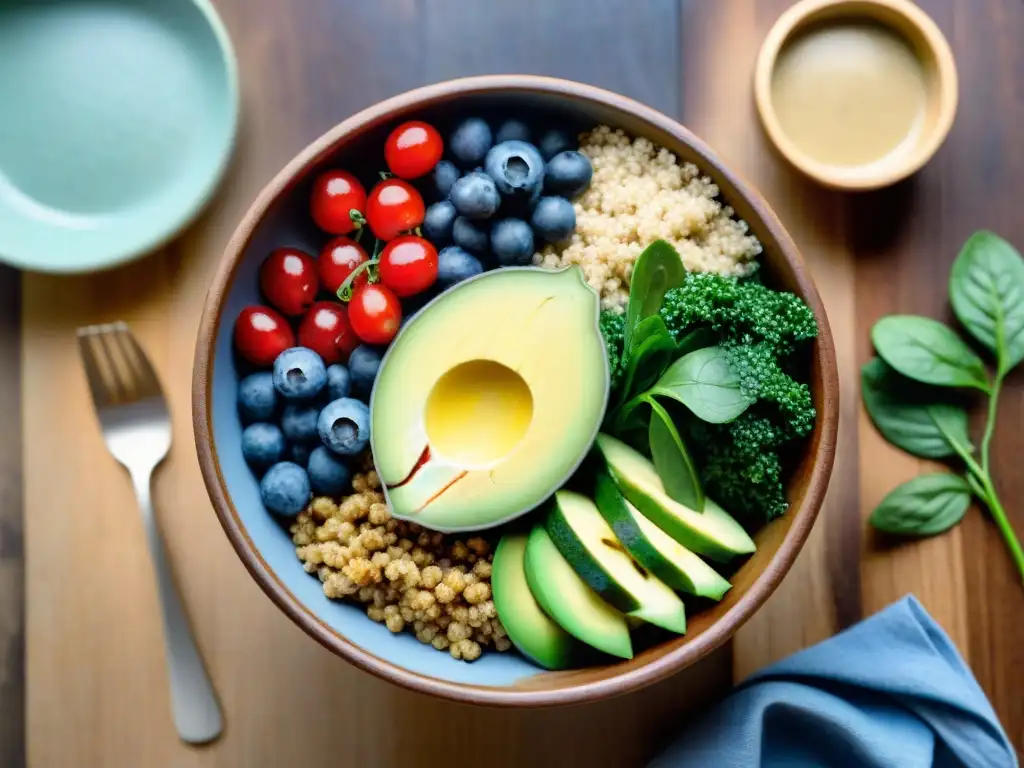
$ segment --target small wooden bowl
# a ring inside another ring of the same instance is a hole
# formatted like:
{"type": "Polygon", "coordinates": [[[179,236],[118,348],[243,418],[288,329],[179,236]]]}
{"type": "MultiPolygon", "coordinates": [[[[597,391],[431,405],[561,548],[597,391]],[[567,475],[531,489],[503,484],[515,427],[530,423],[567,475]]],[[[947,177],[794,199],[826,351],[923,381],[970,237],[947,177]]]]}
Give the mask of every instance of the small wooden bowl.
{"type": "Polygon", "coordinates": [[[796,168],[827,187],[849,191],[864,191],[889,186],[915,173],[933,156],[945,139],[954,121],[958,98],[958,81],[954,58],[950,46],[935,22],[910,0],[802,0],[783,13],[769,32],[762,46],[755,66],[754,91],[757,110],[768,137],[783,156],[796,168]],[[833,21],[849,20],[878,22],[900,35],[916,53],[924,68],[928,93],[924,126],[913,145],[906,150],[865,166],[837,166],[825,164],[810,157],[791,141],[782,128],[773,104],[772,85],[779,54],[795,36],[812,26],[833,21]]]}
{"type": "Polygon", "coordinates": [[[822,303],[796,247],[763,199],[726,167],[702,141],[665,115],[618,95],[575,82],[530,76],[486,76],[450,81],[406,93],[377,104],[342,122],[305,148],[260,193],[231,238],[208,293],[197,342],[193,381],[194,429],[200,467],[215,510],[235,550],[260,587],[295,622],[326,648],[361,668],[400,685],[448,699],[476,704],[527,707],[591,701],[631,691],[659,680],[699,660],[726,641],[761,606],[787,573],[809,534],[825,494],[834,459],[839,409],[838,375],[833,340],[822,303]],[[307,211],[311,180],[326,167],[355,167],[368,173],[379,165],[384,138],[394,125],[410,118],[431,120],[443,127],[461,115],[494,112],[549,115],[565,125],[608,124],[651,139],[707,172],[720,187],[722,198],[745,220],[764,246],[763,273],[772,284],[800,295],[814,311],[821,331],[809,359],[811,390],[819,418],[789,484],[790,510],[757,533],[758,550],[732,576],[733,587],[721,602],[691,616],[687,633],[638,652],[633,659],[603,666],[560,672],[545,672],[514,653],[490,653],[470,665],[418,643],[410,634],[395,635],[368,619],[360,607],[326,599],[318,580],[303,571],[287,533],[261,505],[257,482],[242,459],[236,402],[237,376],[231,338],[234,319],[243,305],[259,302],[256,273],[270,249],[289,243],[315,252],[326,236],[313,230],[307,211]]]}

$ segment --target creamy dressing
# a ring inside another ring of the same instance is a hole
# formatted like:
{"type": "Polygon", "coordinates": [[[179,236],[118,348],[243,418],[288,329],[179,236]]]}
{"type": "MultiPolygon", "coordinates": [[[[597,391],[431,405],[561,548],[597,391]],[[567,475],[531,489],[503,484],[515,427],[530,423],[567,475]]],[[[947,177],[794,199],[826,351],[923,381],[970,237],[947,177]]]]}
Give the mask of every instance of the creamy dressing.
{"type": "Polygon", "coordinates": [[[810,29],[785,46],[779,55],[772,81],[772,98],[782,131],[798,149],[817,162],[833,166],[856,167],[868,165],[912,147],[918,138],[926,116],[928,86],[924,66],[909,44],[897,33],[879,24],[855,21],[839,21],[810,29]]]}

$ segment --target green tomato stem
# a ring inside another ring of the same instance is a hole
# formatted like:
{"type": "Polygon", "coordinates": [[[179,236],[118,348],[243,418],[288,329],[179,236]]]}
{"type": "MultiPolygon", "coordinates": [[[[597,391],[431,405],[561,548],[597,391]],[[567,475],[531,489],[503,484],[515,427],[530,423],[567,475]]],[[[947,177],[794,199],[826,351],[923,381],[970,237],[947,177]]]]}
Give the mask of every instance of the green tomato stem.
{"type": "Polygon", "coordinates": [[[990,446],[995,431],[998,402],[1004,375],[1001,369],[994,378],[988,404],[987,422],[981,446],[982,468],[987,475],[990,468],[990,446]]]}
{"type": "Polygon", "coordinates": [[[1020,543],[989,477],[986,476],[983,484],[987,493],[986,502],[994,520],[1004,539],[1020,575],[1022,582],[1024,582],[1024,549],[1020,543]]]}

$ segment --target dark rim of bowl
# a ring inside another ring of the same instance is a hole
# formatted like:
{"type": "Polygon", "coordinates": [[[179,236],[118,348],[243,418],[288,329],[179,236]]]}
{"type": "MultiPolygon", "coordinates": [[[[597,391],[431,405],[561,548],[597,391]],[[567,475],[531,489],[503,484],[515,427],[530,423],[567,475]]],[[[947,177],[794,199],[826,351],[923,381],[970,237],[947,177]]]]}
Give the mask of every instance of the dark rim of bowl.
{"type": "Polygon", "coordinates": [[[320,644],[367,672],[412,690],[463,703],[521,708],[571,704],[604,699],[634,691],[670,676],[720,647],[745,623],[774,591],[792,565],[809,534],[825,496],[834,459],[838,427],[839,386],[834,344],[822,302],[793,241],[762,197],[728,169],[704,142],[670,117],[626,97],[592,86],[556,78],[522,75],[489,75],[452,80],[409,91],[375,104],[336,125],[302,150],[266,185],[249,208],[228,243],[207,295],[198,333],[193,376],[193,424],[200,468],[213,506],[234,549],[256,582],[281,610],[320,644]],[[335,631],[301,603],[272,570],[254,546],[228,494],[212,439],[211,390],[216,336],[228,287],[256,228],[271,206],[294,188],[303,174],[345,138],[413,108],[469,95],[484,95],[495,92],[551,95],[585,103],[594,103],[628,114],[690,147],[701,159],[703,172],[727,180],[754,209],[787,263],[800,294],[814,312],[820,329],[814,355],[824,403],[811,450],[815,452],[804,495],[798,507],[786,513],[794,518],[777,551],[737,603],[698,636],[678,648],[622,673],[616,663],[599,669],[599,679],[552,689],[487,686],[456,683],[412,672],[372,654],[335,631]]]}

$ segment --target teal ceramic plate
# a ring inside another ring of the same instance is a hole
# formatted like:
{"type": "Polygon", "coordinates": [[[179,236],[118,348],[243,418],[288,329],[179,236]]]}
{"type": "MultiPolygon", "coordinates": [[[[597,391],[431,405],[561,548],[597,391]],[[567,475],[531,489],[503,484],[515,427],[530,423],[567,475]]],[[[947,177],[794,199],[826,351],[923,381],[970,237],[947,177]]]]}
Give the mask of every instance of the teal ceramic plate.
{"type": "Polygon", "coordinates": [[[161,246],[193,220],[211,196],[226,167],[236,134],[239,106],[237,68],[228,33],[208,0],[0,0],[0,259],[18,267],[47,272],[84,272],[121,264],[161,246]]]}

